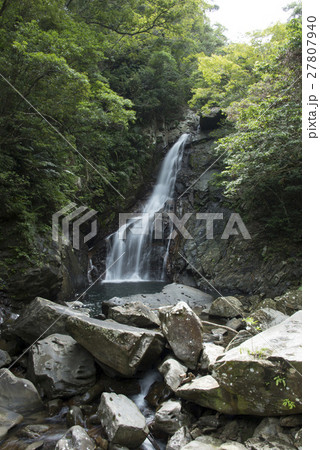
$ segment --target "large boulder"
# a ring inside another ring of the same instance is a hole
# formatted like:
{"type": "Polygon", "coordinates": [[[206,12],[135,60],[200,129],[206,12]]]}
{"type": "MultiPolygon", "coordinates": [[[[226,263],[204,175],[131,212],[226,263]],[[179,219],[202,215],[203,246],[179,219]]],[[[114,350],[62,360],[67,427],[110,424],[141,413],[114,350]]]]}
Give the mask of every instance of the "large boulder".
{"type": "Polygon", "coordinates": [[[69,317],[67,325],[68,330],[75,340],[92,354],[98,361],[119,373],[125,376],[131,377],[135,374],[137,370],[142,369],[152,365],[162,352],[164,345],[164,340],[162,334],[156,331],[120,324],[112,320],[108,320],[102,321],[85,317],[69,317]]]}
{"type": "Polygon", "coordinates": [[[30,378],[49,399],[60,397],[69,397],[86,392],[86,390],[94,385],[96,378],[96,370],[93,357],[70,336],[58,334],[54,334],[37,342],[32,348],[29,354],[29,361],[28,370],[30,378]]]}
{"type": "Polygon", "coordinates": [[[8,409],[12,411],[23,415],[37,411],[43,408],[42,402],[38,392],[34,385],[28,380],[21,378],[19,378],[14,375],[7,369],[0,369],[0,407],[8,409]]]}
{"type": "Polygon", "coordinates": [[[279,324],[260,333],[238,346],[226,352],[215,366],[216,377],[221,387],[228,391],[231,395],[236,397],[236,409],[240,414],[275,415],[297,414],[301,413],[301,382],[302,360],[302,312],[300,311],[279,324]]]}
{"type": "Polygon", "coordinates": [[[209,315],[212,316],[227,318],[232,318],[238,316],[242,316],[243,314],[242,303],[237,298],[230,296],[225,297],[220,297],[214,300],[209,310],[209,315]]]}
{"type": "Polygon", "coordinates": [[[226,352],[214,366],[215,378],[207,376],[196,379],[189,383],[178,388],[176,394],[183,398],[209,408],[228,414],[238,414],[267,416],[297,414],[301,414],[301,312],[298,312],[285,321],[253,337],[242,344],[226,352]]]}
{"type": "Polygon", "coordinates": [[[171,390],[175,392],[178,387],[180,386],[181,382],[185,377],[187,372],[187,367],[183,365],[175,359],[171,357],[169,357],[160,365],[158,370],[162,374],[167,385],[171,390]]]}
{"type": "Polygon", "coordinates": [[[23,416],[19,414],[2,407],[0,407],[0,440],[4,437],[11,428],[18,424],[22,422],[23,418],[23,416]]]}
{"type": "Polygon", "coordinates": [[[120,306],[116,306],[108,308],[108,318],[124,324],[130,325],[143,328],[152,328],[159,327],[160,323],[157,315],[146,305],[139,301],[120,306]]]}
{"type": "Polygon", "coordinates": [[[66,334],[66,321],[68,317],[77,316],[81,317],[85,315],[80,312],[72,309],[68,307],[57,304],[49,300],[38,297],[25,307],[22,313],[15,323],[13,331],[26,342],[32,343],[39,338],[43,338],[57,333],[62,334],[66,334]]]}
{"type": "Polygon", "coordinates": [[[103,393],[101,399],[97,414],[101,420],[101,424],[105,431],[110,442],[128,447],[129,448],[135,448],[140,446],[149,434],[149,431],[144,417],[136,405],[130,399],[123,395],[119,395],[112,393],[103,393]]]}
{"type": "Polygon", "coordinates": [[[96,446],[93,440],[89,436],[85,430],[80,426],[76,425],[69,429],[65,435],[58,441],[56,445],[55,450],[95,450],[96,446]]]}
{"type": "Polygon", "coordinates": [[[192,369],[196,368],[202,349],[202,324],[199,318],[185,302],[179,302],[178,304],[172,307],[163,307],[159,309],[159,314],[162,330],[172,349],[177,358],[184,362],[188,367],[192,369]]]}

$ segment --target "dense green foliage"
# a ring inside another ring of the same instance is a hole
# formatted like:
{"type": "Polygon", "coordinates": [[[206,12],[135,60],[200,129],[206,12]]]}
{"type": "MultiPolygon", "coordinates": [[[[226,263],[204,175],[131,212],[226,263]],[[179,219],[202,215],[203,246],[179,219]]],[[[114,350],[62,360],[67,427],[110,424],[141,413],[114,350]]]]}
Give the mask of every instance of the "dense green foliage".
{"type": "Polygon", "coordinates": [[[145,173],[150,166],[154,148],[146,130],[179,117],[190,98],[190,78],[196,67],[196,54],[204,50],[208,55],[225,43],[221,28],[212,29],[207,22],[205,11],[210,6],[202,0],[119,0],[115,1],[84,0],[1,0],[0,5],[0,84],[1,88],[0,133],[0,187],[2,196],[1,216],[4,226],[2,248],[10,244],[10,232],[17,236],[22,248],[32,247],[36,233],[50,231],[51,215],[73,199],[108,214],[128,204],[128,200],[143,181],[145,173]]]}
{"type": "Polygon", "coordinates": [[[246,218],[264,226],[266,232],[270,235],[284,235],[294,241],[300,239],[301,187],[301,18],[296,7],[293,18],[286,24],[279,24],[262,32],[253,34],[250,44],[232,44],[224,48],[220,55],[199,55],[199,69],[203,77],[195,91],[191,104],[200,107],[205,112],[218,105],[223,107],[234,127],[234,132],[219,141],[218,150],[224,155],[225,169],[222,175],[222,183],[227,197],[233,206],[242,211],[246,218]]]}

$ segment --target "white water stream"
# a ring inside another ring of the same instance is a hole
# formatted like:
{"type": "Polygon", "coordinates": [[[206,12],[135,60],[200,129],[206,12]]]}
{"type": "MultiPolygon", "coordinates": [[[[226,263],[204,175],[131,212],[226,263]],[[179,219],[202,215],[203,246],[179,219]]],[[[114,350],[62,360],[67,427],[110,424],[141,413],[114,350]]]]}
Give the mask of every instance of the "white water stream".
{"type": "MultiPolygon", "coordinates": [[[[168,152],[162,164],[159,175],[151,196],[143,208],[142,213],[147,213],[143,220],[138,218],[130,219],[114,233],[107,238],[108,251],[106,263],[107,271],[104,281],[107,282],[149,281],[155,278],[151,271],[150,261],[151,261],[152,242],[155,222],[155,213],[166,210],[170,208],[170,202],[173,198],[177,175],[180,168],[184,149],[189,135],[184,133],[168,152]]],[[[163,279],[167,257],[169,250],[169,241],[164,250],[162,255],[159,255],[160,265],[157,279],[163,279]]]]}

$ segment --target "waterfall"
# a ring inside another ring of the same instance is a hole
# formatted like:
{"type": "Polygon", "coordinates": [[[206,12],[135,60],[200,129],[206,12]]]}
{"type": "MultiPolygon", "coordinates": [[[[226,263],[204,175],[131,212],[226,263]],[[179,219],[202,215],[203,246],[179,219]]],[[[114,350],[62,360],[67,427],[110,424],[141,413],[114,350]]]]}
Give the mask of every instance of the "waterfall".
{"type": "Polygon", "coordinates": [[[152,279],[162,279],[169,250],[169,243],[166,245],[162,256],[159,256],[160,261],[158,274],[152,274],[150,266],[153,234],[155,222],[155,213],[171,208],[169,204],[173,199],[177,174],[180,168],[184,149],[189,135],[184,133],[168,152],[162,164],[156,184],[150,197],[144,206],[142,213],[147,213],[142,218],[137,217],[129,220],[114,233],[107,238],[107,244],[108,248],[106,264],[107,270],[104,282],[145,281],[149,281],[152,279]]]}

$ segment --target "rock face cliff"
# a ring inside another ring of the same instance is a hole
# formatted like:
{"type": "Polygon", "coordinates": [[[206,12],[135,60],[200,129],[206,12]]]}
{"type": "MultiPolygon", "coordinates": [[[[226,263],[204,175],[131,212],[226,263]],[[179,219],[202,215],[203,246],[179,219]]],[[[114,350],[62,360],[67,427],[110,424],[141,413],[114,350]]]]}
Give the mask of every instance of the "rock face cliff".
{"type": "Polygon", "coordinates": [[[223,171],[223,165],[220,154],[216,150],[217,145],[216,140],[207,133],[201,132],[194,136],[193,141],[185,150],[181,171],[178,175],[176,189],[176,213],[179,218],[188,212],[192,214],[185,227],[193,239],[187,239],[179,235],[171,245],[170,259],[168,265],[168,272],[174,281],[201,287],[212,291],[212,286],[221,293],[264,294],[271,296],[279,295],[289,288],[298,286],[301,278],[301,262],[294,248],[291,252],[290,257],[284,256],[276,241],[272,242],[266,239],[263,229],[260,224],[243,222],[252,239],[245,239],[236,222],[232,228],[237,235],[230,235],[229,239],[224,239],[224,232],[231,216],[240,212],[229,209],[222,192],[215,182],[215,176],[223,171]],[[213,239],[208,239],[206,235],[206,223],[203,219],[197,221],[196,214],[221,214],[221,219],[213,220],[213,239]]]}

